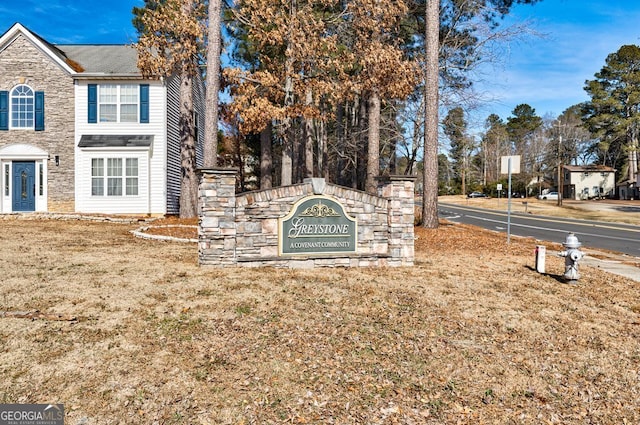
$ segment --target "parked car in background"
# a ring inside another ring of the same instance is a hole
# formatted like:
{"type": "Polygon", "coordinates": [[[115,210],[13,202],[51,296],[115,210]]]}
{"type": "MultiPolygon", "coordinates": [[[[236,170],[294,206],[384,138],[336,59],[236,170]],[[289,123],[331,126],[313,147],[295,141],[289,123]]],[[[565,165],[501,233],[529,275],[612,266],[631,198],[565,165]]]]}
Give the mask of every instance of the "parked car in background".
{"type": "Polygon", "coordinates": [[[538,199],[543,200],[558,200],[558,192],[547,192],[549,193],[539,195],[538,198],[538,199]]]}
{"type": "Polygon", "coordinates": [[[467,196],[467,198],[488,198],[488,195],[485,194],[481,192],[475,191],[470,193],[467,196]]]}

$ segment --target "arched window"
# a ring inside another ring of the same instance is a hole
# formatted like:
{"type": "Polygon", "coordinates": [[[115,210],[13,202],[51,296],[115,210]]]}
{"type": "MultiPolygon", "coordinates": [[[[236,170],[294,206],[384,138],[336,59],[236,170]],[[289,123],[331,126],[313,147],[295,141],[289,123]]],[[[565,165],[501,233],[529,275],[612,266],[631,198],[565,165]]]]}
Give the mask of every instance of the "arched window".
{"type": "Polygon", "coordinates": [[[11,92],[11,127],[16,128],[34,128],[34,91],[29,87],[25,85],[17,85],[11,92]]]}

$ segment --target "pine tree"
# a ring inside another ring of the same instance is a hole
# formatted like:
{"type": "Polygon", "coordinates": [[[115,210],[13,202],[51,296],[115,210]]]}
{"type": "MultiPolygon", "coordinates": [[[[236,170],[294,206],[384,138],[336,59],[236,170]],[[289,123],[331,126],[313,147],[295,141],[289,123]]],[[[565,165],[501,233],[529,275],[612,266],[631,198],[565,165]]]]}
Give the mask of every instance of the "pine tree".
{"type": "Polygon", "coordinates": [[[138,67],[146,78],[168,77],[177,74],[180,79],[180,117],[179,121],[181,161],[180,217],[188,218],[197,216],[197,189],[195,128],[193,102],[193,79],[199,72],[198,55],[202,51],[204,10],[199,1],[187,0],[163,0],[159,2],[149,1],[145,9],[134,9],[134,24],[140,31],[136,47],[138,54],[138,67]]]}
{"type": "Polygon", "coordinates": [[[461,185],[461,193],[466,195],[467,191],[466,187],[470,166],[471,156],[473,145],[467,134],[467,123],[464,117],[464,112],[461,107],[457,107],[450,110],[443,121],[443,127],[444,134],[450,139],[450,155],[453,162],[454,169],[457,173],[459,177],[461,185]]]}
{"type": "Polygon", "coordinates": [[[600,143],[605,150],[617,152],[613,157],[619,157],[614,166],[622,169],[623,180],[631,184],[636,183],[638,173],[640,126],[640,47],[635,45],[624,45],[616,52],[608,55],[605,66],[595,75],[596,79],[586,81],[585,89],[592,100],[585,104],[584,112],[588,128],[600,138],[600,143]]]}

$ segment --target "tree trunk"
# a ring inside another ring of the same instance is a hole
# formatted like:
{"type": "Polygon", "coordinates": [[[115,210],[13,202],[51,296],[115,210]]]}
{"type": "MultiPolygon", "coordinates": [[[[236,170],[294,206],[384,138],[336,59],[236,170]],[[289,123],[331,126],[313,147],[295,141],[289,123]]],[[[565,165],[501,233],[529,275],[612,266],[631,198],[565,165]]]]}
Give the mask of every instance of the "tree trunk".
{"type": "Polygon", "coordinates": [[[292,150],[292,182],[293,184],[301,182],[302,175],[303,175],[304,161],[303,154],[304,156],[303,143],[300,139],[305,136],[301,136],[297,133],[300,127],[299,123],[300,119],[291,119],[293,124],[290,128],[290,138],[292,150]]]}
{"type": "Polygon", "coordinates": [[[467,157],[463,158],[463,167],[461,171],[461,194],[466,194],[466,158],[467,157]]]}
{"type": "Polygon", "coordinates": [[[293,176],[293,147],[292,120],[288,109],[293,103],[293,80],[292,76],[293,68],[293,63],[292,58],[287,58],[286,63],[286,69],[287,75],[285,81],[285,97],[284,104],[287,108],[281,127],[281,136],[283,144],[281,166],[281,185],[284,186],[291,185],[293,176]]]}
{"type": "MultiPolygon", "coordinates": [[[[314,173],[313,146],[313,129],[314,127],[312,118],[305,118],[305,134],[304,157],[304,177],[309,178],[313,177],[314,173]]],[[[313,94],[311,89],[307,89],[306,94],[306,105],[310,106],[313,102],[313,94]]]]}
{"type": "Polygon", "coordinates": [[[221,17],[221,0],[209,0],[208,13],[209,18],[207,54],[206,91],[205,120],[205,130],[203,150],[203,164],[205,168],[215,167],[217,163],[218,127],[218,95],[220,84],[219,75],[220,63],[221,41],[220,25],[221,17]]]}
{"type": "Polygon", "coordinates": [[[423,226],[427,228],[437,228],[439,224],[438,219],[438,107],[439,47],[439,0],[426,0],[425,21],[426,25],[425,34],[426,65],[425,74],[425,118],[423,183],[424,187],[422,213],[423,226]]]}
{"type": "Polygon", "coordinates": [[[181,76],[180,97],[180,120],[179,120],[181,144],[181,171],[180,214],[180,218],[191,218],[197,216],[198,195],[198,181],[196,171],[196,156],[194,128],[193,91],[193,78],[187,71],[183,71],[181,76]]]}
{"type": "Polygon", "coordinates": [[[336,147],[337,152],[336,161],[336,182],[340,185],[346,186],[346,166],[347,162],[344,158],[346,148],[345,133],[345,117],[344,110],[345,112],[344,104],[341,102],[336,105],[336,147]]]}
{"type": "Polygon", "coordinates": [[[375,195],[377,194],[377,183],[376,179],[380,173],[379,161],[380,131],[380,99],[377,91],[373,90],[369,97],[368,120],[368,134],[367,165],[366,171],[365,192],[375,195]]]}
{"type": "Polygon", "coordinates": [[[260,164],[260,189],[271,189],[273,184],[272,179],[272,127],[270,122],[260,134],[261,149],[260,164]]]}
{"type": "MultiPolygon", "coordinates": [[[[290,131],[288,128],[283,134],[283,143],[281,165],[281,185],[283,186],[292,185],[292,142],[290,139],[290,131]]],[[[285,118],[285,121],[290,121],[290,118],[285,118]]]]}
{"type": "Polygon", "coordinates": [[[357,114],[354,114],[355,122],[352,126],[352,132],[355,145],[354,152],[354,178],[352,182],[352,188],[356,189],[365,190],[366,172],[367,142],[368,144],[367,135],[365,131],[365,123],[367,122],[368,110],[367,106],[368,102],[359,95],[355,106],[357,108],[357,114]]]}
{"type": "Polygon", "coordinates": [[[392,175],[396,175],[397,173],[397,140],[394,136],[390,141],[389,150],[390,151],[389,156],[389,174],[392,175]]]}
{"type": "Polygon", "coordinates": [[[320,125],[321,131],[320,131],[318,143],[319,143],[318,154],[318,169],[321,176],[325,178],[328,182],[330,178],[329,166],[328,143],[327,127],[325,121],[320,121],[320,125]]]}
{"type": "Polygon", "coordinates": [[[291,185],[293,181],[293,157],[294,151],[293,146],[294,140],[292,128],[291,108],[294,103],[294,82],[293,78],[294,72],[294,58],[292,57],[293,43],[293,30],[292,23],[294,22],[297,11],[295,1],[291,1],[290,22],[287,31],[287,46],[285,50],[285,72],[284,95],[285,117],[280,128],[280,132],[283,143],[281,166],[281,180],[280,184],[283,186],[291,185]]]}

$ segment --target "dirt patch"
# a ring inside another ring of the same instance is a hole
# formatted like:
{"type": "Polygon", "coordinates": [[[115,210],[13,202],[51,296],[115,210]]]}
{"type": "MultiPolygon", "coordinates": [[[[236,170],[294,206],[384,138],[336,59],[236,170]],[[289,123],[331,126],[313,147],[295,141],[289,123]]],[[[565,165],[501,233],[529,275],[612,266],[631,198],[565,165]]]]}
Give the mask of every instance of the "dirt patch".
{"type": "Polygon", "coordinates": [[[508,246],[503,235],[458,225],[443,224],[438,230],[417,229],[415,268],[290,270],[199,268],[195,245],[137,239],[130,234],[134,225],[50,220],[4,220],[0,222],[0,312],[40,311],[41,317],[0,317],[0,399],[4,403],[64,403],[68,424],[247,424],[288,423],[345,424],[445,424],[468,423],[531,424],[640,423],[640,354],[640,290],[636,282],[584,266],[579,285],[561,284],[562,258],[547,258],[548,276],[533,271],[535,240],[513,238],[508,246]],[[73,315],[77,321],[46,320],[47,316],[73,315]]]}

